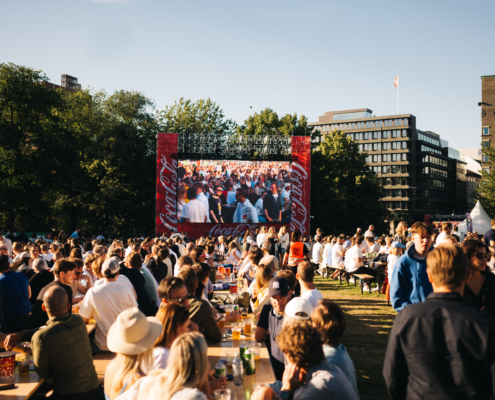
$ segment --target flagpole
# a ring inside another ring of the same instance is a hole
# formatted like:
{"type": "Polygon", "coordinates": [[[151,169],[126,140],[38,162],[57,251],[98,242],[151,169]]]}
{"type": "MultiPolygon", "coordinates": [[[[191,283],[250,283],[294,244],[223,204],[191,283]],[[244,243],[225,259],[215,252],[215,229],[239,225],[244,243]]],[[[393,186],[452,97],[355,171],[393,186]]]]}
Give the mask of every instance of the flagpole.
{"type": "MultiPolygon", "coordinates": [[[[397,84],[398,82],[397,87],[397,115],[399,115],[399,79],[398,79],[397,80],[397,84]]],[[[398,78],[398,75],[397,77],[398,78]]]]}

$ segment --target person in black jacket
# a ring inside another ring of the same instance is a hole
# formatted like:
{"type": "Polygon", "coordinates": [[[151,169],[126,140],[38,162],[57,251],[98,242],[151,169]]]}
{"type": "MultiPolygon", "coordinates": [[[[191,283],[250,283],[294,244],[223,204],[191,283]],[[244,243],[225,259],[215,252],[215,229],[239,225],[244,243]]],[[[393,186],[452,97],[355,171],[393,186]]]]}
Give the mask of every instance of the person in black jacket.
{"type": "Polygon", "coordinates": [[[465,288],[464,293],[464,300],[468,303],[495,316],[495,276],[491,273],[487,263],[491,256],[489,250],[483,242],[477,239],[465,239],[461,247],[468,258],[470,269],[470,279],[465,288]]]}
{"type": "Polygon", "coordinates": [[[147,267],[157,282],[160,282],[168,276],[173,275],[173,271],[169,271],[169,268],[165,261],[169,256],[169,252],[167,248],[163,247],[163,248],[158,249],[158,246],[153,246],[153,253],[156,249],[156,256],[149,259],[146,263],[147,267]]]}
{"type": "Polygon", "coordinates": [[[133,252],[126,256],[125,261],[120,263],[120,275],[126,276],[130,281],[134,288],[137,298],[138,308],[147,316],[153,316],[156,314],[157,308],[151,301],[145,287],[145,281],[143,276],[140,271],[143,263],[140,253],[133,252]]]}
{"type": "Polygon", "coordinates": [[[383,373],[390,395],[394,399],[493,399],[495,378],[495,317],[465,302],[462,297],[470,272],[468,260],[461,248],[450,244],[441,244],[428,254],[427,261],[427,273],[434,290],[424,302],[407,306],[396,316],[389,340],[383,369],[383,373]]]}

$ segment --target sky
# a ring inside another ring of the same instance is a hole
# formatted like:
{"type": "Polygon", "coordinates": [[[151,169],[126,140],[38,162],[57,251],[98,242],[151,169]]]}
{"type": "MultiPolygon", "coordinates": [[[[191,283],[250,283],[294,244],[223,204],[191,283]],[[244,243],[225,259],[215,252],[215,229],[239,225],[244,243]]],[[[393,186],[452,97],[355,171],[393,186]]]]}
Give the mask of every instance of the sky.
{"type": "Polygon", "coordinates": [[[53,83],[60,84],[61,74],[75,75],[84,88],[105,89],[109,94],[116,90],[137,90],[153,100],[159,110],[181,98],[192,99],[210,98],[222,107],[226,116],[241,124],[250,115],[269,107],[280,116],[287,114],[305,115],[311,123],[327,111],[370,108],[376,116],[397,114],[397,90],[392,83],[399,74],[399,113],[415,114],[418,129],[436,132],[454,148],[479,147],[481,126],[480,109],[482,75],[495,75],[495,22],[495,3],[491,0],[366,1],[226,0],[98,0],[0,0],[0,63],[11,62],[44,71],[53,83]]]}

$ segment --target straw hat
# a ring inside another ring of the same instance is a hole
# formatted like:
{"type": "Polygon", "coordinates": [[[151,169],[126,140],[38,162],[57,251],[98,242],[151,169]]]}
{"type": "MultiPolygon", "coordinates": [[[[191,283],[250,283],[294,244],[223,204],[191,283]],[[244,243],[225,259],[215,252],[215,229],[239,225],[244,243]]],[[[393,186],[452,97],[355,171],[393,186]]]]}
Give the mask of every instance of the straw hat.
{"type": "Polygon", "coordinates": [[[131,355],[139,354],[151,348],[162,332],[163,326],[159,319],[152,317],[147,317],[135,307],[126,310],[120,313],[115,322],[110,328],[107,337],[107,345],[110,351],[117,353],[131,355]]]}

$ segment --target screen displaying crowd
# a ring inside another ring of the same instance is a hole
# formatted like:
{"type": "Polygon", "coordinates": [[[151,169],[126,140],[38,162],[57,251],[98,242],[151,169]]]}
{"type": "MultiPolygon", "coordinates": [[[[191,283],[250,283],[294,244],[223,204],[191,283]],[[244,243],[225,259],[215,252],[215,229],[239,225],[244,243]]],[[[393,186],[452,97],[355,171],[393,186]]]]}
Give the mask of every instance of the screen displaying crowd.
{"type": "Polygon", "coordinates": [[[291,198],[292,168],[289,162],[272,162],[268,161],[260,162],[243,161],[181,160],[178,169],[177,216],[178,222],[207,223],[261,223],[274,222],[289,223],[291,216],[291,198]]]}

